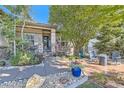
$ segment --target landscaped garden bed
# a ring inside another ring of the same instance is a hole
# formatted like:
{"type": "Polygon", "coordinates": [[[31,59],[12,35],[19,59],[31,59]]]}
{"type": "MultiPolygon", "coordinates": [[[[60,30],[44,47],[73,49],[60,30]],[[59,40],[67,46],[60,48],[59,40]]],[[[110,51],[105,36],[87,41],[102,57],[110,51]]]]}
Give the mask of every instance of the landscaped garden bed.
{"type": "Polygon", "coordinates": [[[39,54],[36,54],[34,55],[27,51],[18,51],[16,55],[17,56],[12,56],[11,59],[11,65],[15,66],[19,66],[32,65],[41,63],[43,59],[43,55],[39,54]]]}
{"type": "Polygon", "coordinates": [[[82,84],[76,88],[124,88],[124,75],[121,73],[122,74],[118,73],[108,73],[107,75],[102,73],[97,73],[95,72],[90,78],[89,76],[89,80],[83,84],[82,84]]]}
{"type": "Polygon", "coordinates": [[[76,88],[101,88],[103,87],[99,85],[90,81],[85,82],[84,84],[82,84],[76,88]]]}
{"type": "Polygon", "coordinates": [[[49,75],[45,77],[40,76],[36,74],[30,77],[30,78],[15,80],[1,83],[0,86],[0,88],[23,88],[27,87],[28,84],[28,87],[32,87],[33,89],[33,87],[42,88],[66,88],[70,87],[71,88],[76,87],[80,85],[80,83],[82,83],[86,82],[88,78],[86,78],[88,77],[82,74],[79,78],[78,76],[78,78],[73,76],[71,73],[72,72],[61,72],[63,73],[58,73],[49,75]],[[41,79],[43,80],[42,83],[36,81],[40,81],[38,80],[41,79]]]}
{"type": "Polygon", "coordinates": [[[100,86],[107,88],[120,88],[124,87],[124,75],[121,73],[110,73],[110,72],[106,74],[102,73],[95,73],[90,77],[90,81],[91,81],[99,85],[100,86]]]}
{"type": "Polygon", "coordinates": [[[72,72],[64,72],[62,73],[58,73],[53,75],[49,75],[46,79],[46,80],[42,87],[47,88],[64,88],[65,87],[66,88],[71,87],[69,88],[76,87],[79,85],[80,85],[81,81],[82,83],[86,81],[87,81],[88,78],[86,78],[88,77],[82,74],[80,77],[75,77],[70,73],[72,72]]]}

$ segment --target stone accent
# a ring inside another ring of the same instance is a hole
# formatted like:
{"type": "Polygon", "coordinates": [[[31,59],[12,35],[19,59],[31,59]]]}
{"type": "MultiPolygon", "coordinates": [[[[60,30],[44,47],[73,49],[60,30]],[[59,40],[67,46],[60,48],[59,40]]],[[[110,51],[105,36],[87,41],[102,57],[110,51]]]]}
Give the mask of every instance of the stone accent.
{"type": "Polygon", "coordinates": [[[71,73],[72,72],[64,72],[62,73],[58,73],[49,75],[45,77],[46,78],[40,76],[36,74],[34,74],[31,78],[27,79],[22,79],[10,81],[4,82],[0,84],[0,88],[40,88],[38,87],[43,88],[73,88],[79,86],[79,85],[84,83],[84,82],[88,80],[88,77],[82,74],[82,76],[81,76],[77,78],[78,77],[73,77],[71,73]]]}
{"type": "Polygon", "coordinates": [[[45,80],[45,77],[42,77],[36,74],[35,74],[30,78],[29,78],[28,82],[27,80],[26,88],[37,88],[41,87],[45,80]]]}
{"type": "Polygon", "coordinates": [[[28,79],[18,79],[20,80],[16,80],[4,82],[0,84],[0,88],[25,88],[25,87],[27,80],[28,79]]]}
{"type": "Polygon", "coordinates": [[[72,72],[64,72],[62,73],[58,73],[51,75],[49,75],[46,79],[46,80],[43,85],[42,88],[74,88],[80,85],[81,84],[82,84],[88,80],[88,77],[82,74],[79,78],[78,76],[78,78],[73,76],[71,73],[72,72]]]}
{"type": "Polygon", "coordinates": [[[120,84],[118,84],[114,81],[108,81],[105,85],[106,87],[111,88],[124,88],[124,86],[120,84]]]}
{"type": "Polygon", "coordinates": [[[117,78],[118,79],[123,80],[124,82],[124,73],[118,73],[117,78]]]}

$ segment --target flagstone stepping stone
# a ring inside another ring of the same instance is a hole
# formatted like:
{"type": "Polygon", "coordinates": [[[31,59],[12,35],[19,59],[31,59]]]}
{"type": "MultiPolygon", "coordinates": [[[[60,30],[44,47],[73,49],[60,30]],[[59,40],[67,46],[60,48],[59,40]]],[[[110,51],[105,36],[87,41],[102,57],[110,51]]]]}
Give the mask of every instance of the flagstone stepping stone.
{"type": "Polygon", "coordinates": [[[41,87],[45,80],[45,77],[41,77],[40,75],[34,74],[33,76],[28,79],[26,86],[26,88],[37,88],[41,87]]]}

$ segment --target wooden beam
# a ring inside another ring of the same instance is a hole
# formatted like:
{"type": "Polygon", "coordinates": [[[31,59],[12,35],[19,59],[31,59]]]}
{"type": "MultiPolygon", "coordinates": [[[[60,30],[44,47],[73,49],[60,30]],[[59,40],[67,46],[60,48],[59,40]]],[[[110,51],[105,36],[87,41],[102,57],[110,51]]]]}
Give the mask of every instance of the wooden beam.
{"type": "MultiPolygon", "coordinates": [[[[50,28],[39,26],[34,26],[26,25],[25,28],[30,28],[43,30],[47,30],[52,31],[50,30],[54,28],[50,28]]],[[[16,26],[21,28],[23,26],[16,26]]]]}

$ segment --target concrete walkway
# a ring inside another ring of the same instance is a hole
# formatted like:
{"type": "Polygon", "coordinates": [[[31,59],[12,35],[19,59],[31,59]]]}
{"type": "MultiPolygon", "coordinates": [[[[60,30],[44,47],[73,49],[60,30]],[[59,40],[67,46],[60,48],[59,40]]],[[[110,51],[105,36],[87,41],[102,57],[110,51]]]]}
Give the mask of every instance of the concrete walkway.
{"type": "Polygon", "coordinates": [[[47,76],[47,75],[61,72],[68,71],[68,68],[66,66],[62,66],[61,64],[57,62],[55,58],[51,57],[48,57],[43,63],[43,64],[31,66],[29,67],[24,67],[26,66],[14,68],[8,69],[0,69],[0,83],[13,80],[22,79],[28,78],[32,76],[34,74],[38,74],[42,76],[47,76]]]}

